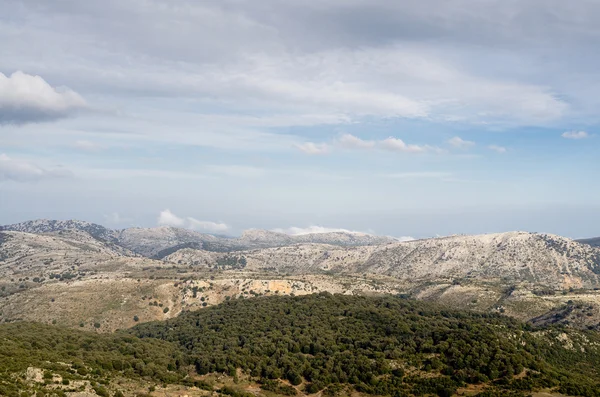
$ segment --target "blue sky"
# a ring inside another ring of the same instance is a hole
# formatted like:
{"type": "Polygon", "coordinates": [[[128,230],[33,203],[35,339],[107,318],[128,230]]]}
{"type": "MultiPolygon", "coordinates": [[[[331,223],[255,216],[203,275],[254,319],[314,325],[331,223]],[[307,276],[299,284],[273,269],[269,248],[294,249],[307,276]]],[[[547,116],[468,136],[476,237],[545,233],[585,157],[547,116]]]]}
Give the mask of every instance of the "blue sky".
{"type": "Polygon", "coordinates": [[[444,1],[324,0],[318,1],[240,0],[206,1],[164,0],[3,1],[0,30],[0,224],[36,218],[85,219],[113,227],[175,225],[207,232],[237,234],[248,228],[282,229],[319,227],[412,237],[519,230],[557,233],[572,237],[600,235],[599,146],[600,60],[598,56],[600,4],[593,1],[444,1]]]}

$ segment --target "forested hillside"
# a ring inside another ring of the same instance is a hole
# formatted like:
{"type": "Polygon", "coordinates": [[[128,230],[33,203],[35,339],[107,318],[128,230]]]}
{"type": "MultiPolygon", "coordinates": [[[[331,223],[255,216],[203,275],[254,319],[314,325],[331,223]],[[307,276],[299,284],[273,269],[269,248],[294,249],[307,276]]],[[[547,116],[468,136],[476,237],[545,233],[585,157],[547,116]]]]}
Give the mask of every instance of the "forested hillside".
{"type": "Polygon", "coordinates": [[[0,396],[23,397],[35,392],[37,397],[55,395],[64,396],[66,392],[88,391],[104,397],[111,395],[120,396],[113,387],[110,394],[107,388],[113,376],[118,375],[131,379],[151,379],[155,382],[179,382],[185,377],[181,369],[185,363],[184,355],[178,347],[170,343],[154,339],[141,340],[130,335],[120,334],[98,334],[33,323],[25,323],[3,324],[0,328],[0,396]]]}
{"type": "Polygon", "coordinates": [[[137,396],[199,396],[264,397],[306,395],[322,392],[322,396],[450,396],[463,394],[485,396],[525,396],[534,391],[589,397],[600,397],[600,334],[561,328],[537,328],[503,316],[451,310],[423,302],[394,297],[369,297],[320,294],[299,297],[271,297],[234,300],[196,312],[187,312],[172,320],[145,324],[112,334],[98,334],[33,323],[4,324],[0,326],[0,394],[12,397],[77,395],[110,397],[137,396]]]}
{"type": "Polygon", "coordinates": [[[358,391],[370,394],[399,396],[435,394],[448,397],[467,384],[487,384],[491,390],[518,391],[555,387],[569,395],[600,396],[598,335],[581,333],[564,334],[561,330],[551,329],[536,331],[526,324],[497,315],[452,311],[423,303],[392,297],[374,298],[323,294],[300,297],[277,297],[249,300],[240,299],[198,312],[188,313],[165,323],[142,324],[132,331],[136,336],[158,338],[180,344],[186,351],[199,373],[227,372],[233,375],[238,367],[258,378],[287,380],[293,385],[302,385],[307,394],[323,390],[334,394],[342,385],[349,384],[358,391]],[[560,341],[569,341],[565,348],[560,341]]]}

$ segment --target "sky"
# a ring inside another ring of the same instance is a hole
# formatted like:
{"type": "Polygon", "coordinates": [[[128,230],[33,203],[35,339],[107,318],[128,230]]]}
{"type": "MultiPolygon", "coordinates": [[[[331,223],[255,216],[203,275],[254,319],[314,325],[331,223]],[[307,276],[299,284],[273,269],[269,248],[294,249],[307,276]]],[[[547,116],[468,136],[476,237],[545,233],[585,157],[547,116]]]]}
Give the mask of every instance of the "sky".
{"type": "Polygon", "coordinates": [[[236,235],[251,227],[290,232],[339,229],[394,236],[423,237],[522,230],[553,233],[575,238],[600,235],[600,53],[599,1],[516,0],[221,0],[217,1],[189,0],[0,0],[0,167],[0,225],[34,219],[82,219],[113,227],[172,225],[212,233],[236,235]]]}

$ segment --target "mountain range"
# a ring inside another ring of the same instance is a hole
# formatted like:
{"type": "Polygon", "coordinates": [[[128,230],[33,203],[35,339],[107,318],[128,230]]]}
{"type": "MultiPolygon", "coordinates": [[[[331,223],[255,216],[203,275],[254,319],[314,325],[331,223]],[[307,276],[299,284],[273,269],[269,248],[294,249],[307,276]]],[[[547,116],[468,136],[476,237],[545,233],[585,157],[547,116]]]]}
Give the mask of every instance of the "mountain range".
{"type": "Polygon", "coordinates": [[[15,231],[38,234],[42,233],[49,234],[75,230],[86,232],[94,238],[107,244],[117,245],[140,255],[159,259],[178,249],[191,247],[215,252],[236,251],[258,248],[276,247],[304,243],[316,243],[346,246],[379,245],[399,241],[393,238],[360,233],[344,232],[314,233],[295,235],[257,229],[247,230],[238,238],[212,235],[185,229],[168,226],[163,226],[152,228],[140,228],[136,227],[119,230],[112,230],[100,225],[83,221],[73,220],[62,221],[42,219],[4,226],[0,226],[0,231],[15,231]]]}
{"type": "Polygon", "coordinates": [[[579,327],[600,327],[600,247],[549,234],[517,232],[471,236],[455,236],[401,242],[393,238],[341,232],[292,236],[269,231],[251,230],[236,238],[210,235],[172,227],[112,229],[84,221],[36,220],[0,227],[0,298],[0,321],[33,320],[91,329],[91,324],[100,324],[100,332],[132,326],[134,316],[142,321],[170,318],[184,311],[201,309],[232,298],[268,295],[300,295],[323,291],[346,294],[399,294],[473,310],[504,313],[523,320],[564,323],[579,327]]]}

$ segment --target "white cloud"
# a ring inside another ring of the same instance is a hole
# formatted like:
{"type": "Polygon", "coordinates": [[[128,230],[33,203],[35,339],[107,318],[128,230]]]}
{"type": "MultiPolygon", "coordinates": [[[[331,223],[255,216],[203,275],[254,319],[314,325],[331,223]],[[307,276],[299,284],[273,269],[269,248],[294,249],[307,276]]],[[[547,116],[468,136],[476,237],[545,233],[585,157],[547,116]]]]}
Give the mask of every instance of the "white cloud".
{"type": "Polygon", "coordinates": [[[168,209],[164,209],[166,210],[161,211],[159,215],[157,223],[162,226],[166,226],[183,227],[186,223],[184,219],[177,216],[168,209]]]}
{"type": "Polygon", "coordinates": [[[495,145],[489,145],[488,147],[489,149],[494,151],[500,154],[506,153],[507,152],[507,148],[501,146],[495,145]]]}
{"type": "Polygon", "coordinates": [[[392,151],[411,153],[421,153],[428,150],[428,147],[411,144],[407,144],[402,140],[398,138],[393,137],[389,137],[378,144],[384,149],[392,151]]]}
{"type": "Polygon", "coordinates": [[[191,217],[183,218],[176,215],[168,209],[161,211],[158,218],[158,224],[164,226],[169,226],[185,228],[187,229],[203,231],[211,233],[219,233],[226,232],[229,228],[228,224],[209,221],[202,221],[191,217]]]}
{"type": "Polygon", "coordinates": [[[78,93],[66,88],[55,88],[49,85],[43,78],[18,71],[8,77],[0,72],[0,124],[22,124],[52,120],[65,117],[78,110],[86,107],[86,102],[78,93]]]}
{"type": "Polygon", "coordinates": [[[369,149],[375,147],[375,142],[370,140],[364,140],[350,134],[344,134],[337,139],[336,143],[340,146],[345,148],[354,149],[369,149]]]}
{"type": "Polygon", "coordinates": [[[210,221],[202,221],[189,217],[187,218],[188,224],[187,228],[194,230],[199,230],[206,231],[212,233],[219,233],[226,232],[229,228],[228,224],[222,223],[218,223],[210,221]]]}
{"type": "Polygon", "coordinates": [[[566,132],[565,132],[561,135],[563,138],[576,140],[588,138],[590,136],[587,132],[583,131],[568,131],[566,132]]]}
{"type": "Polygon", "coordinates": [[[448,141],[449,144],[454,147],[460,149],[467,149],[471,147],[475,146],[475,142],[463,140],[463,139],[457,136],[455,136],[448,141]]]}
{"type": "Polygon", "coordinates": [[[295,144],[294,146],[299,150],[309,155],[320,155],[329,153],[330,149],[328,144],[324,143],[305,142],[301,144],[295,144]]]}
{"type": "Polygon", "coordinates": [[[5,154],[0,154],[0,181],[30,182],[39,180],[56,178],[69,177],[73,175],[69,170],[61,168],[44,168],[28,161],[14,159],[5,154]]]}

